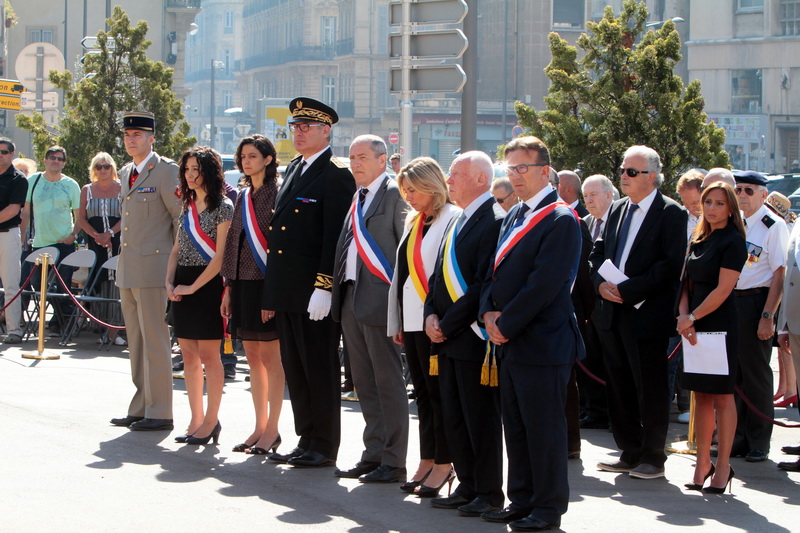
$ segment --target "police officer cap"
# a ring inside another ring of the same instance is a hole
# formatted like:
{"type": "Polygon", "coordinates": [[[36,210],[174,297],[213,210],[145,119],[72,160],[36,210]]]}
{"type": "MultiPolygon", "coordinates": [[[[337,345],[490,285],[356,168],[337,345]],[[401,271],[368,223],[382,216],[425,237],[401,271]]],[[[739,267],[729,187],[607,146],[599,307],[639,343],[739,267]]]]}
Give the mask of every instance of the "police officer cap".
{"type": "Polygon", "coordinates": [[[136,129],[150,132],[154,132],[155,128],[155,119],[153,113],[145,111],[130,111],[123,114],[123,121],[122,130],[132,129],[136,129]]]}
{"type": "Polygon", "coordinates": [[[291,101],[289,108],[293,116],[289,123],[291,124],[299,122],[317,122],[329,125],[337,124],[338,120],[338,116],[335,110],[323,103],[308,97],[298,97],[291,101]]]}
{"type": "Polygon", "coordinates": [[[747,171],[739,171],[733,172],[733,175],[737,184],[748,184],[766,186],[768,182],[766,178],[758,172],[749,170],[747,171]]]}

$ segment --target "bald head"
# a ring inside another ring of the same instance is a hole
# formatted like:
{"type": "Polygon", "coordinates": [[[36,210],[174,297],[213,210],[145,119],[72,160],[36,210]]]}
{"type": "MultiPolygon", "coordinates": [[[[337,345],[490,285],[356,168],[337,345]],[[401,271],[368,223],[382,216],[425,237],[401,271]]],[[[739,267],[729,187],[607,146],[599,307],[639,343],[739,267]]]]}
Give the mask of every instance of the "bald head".
{"type": "Polygon", "coordinates": [[[714,183],[719,182],[725,182],[733,188],[735,188],[736,184],[735,180],[732,174],[728,169],[717,167],[708,171],[702,182],[702,188],[704,189],[714,183]]]}
{"type": "Polygon", "coordinates": [[[579,199],[581,187],[581,181],[579,176],[575,172],[568,170],[563,170],[558,173],[558,191],[559,197],[563,199],[566,203],[573,203],[579,199]]]}
{"type": "Polygon", "coordinates": [[[477,198],[489,190],[493,174],[493,169],[491,159],[487,154],[479,151],[468,151],[458,156],[452,163],[450,167],[450,174],[447,183],[451,198],[461,209],[465,208],[477,198]]]}

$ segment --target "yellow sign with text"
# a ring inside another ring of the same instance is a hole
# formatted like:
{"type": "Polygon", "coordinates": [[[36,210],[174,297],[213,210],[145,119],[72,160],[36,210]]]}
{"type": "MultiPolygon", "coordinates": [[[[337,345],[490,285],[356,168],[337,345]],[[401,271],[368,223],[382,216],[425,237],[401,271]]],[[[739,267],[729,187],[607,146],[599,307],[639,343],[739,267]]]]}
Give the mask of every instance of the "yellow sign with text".
{"type": "Polygon", "coordinates": [[[15,110],[21,110],[20,96],[13,96],[0,95],[0,109],[15,110]]]}
{"type": "Polygon", "coordinates": [[[0,79],[0,94],[11,95],[19,95],[25,90],[23,85],[19,81],[15,80],[0,79]]]}

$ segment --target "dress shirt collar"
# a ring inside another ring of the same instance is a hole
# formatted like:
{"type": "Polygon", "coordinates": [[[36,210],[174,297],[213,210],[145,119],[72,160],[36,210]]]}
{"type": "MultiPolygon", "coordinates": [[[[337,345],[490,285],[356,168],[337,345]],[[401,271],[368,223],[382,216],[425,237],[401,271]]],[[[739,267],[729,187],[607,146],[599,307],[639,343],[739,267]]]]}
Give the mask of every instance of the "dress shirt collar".
{"type": "Polygon", "coordinates": [[[307,170],[326,150],[330,149],[330,144],[324,148],[324,149],[320,151],[308,158],[303,158],[303,160],[306,163],[301,170],[301,174],[307,170]]]}
{"type": "Polygon", "coordinates": [[[742,215],[745,221],[746,229],[751,228],[767,214],[767,209],[765,205],[762,205],[754,214],[749,217],[744,217],[744,212],[742,215]]]}
{"type": "Polygon", "coordinates": [[[144,158],[140,164],[135,166],[136,170],[137,170],[138,174],[142,174],[148,162],[153,156],[155,153],[151,150],[149,154],[144,158]]]}
{"type": "Polygon", "coordinates": [[[552,186],[548,184],[541,190],[528,200],[524,202],[530,209],[531,213],[536,210],[537,206],[550,194],[556,190],[552,186]]]}
{"type": "Polygon", "coordinates": [[[488,191],[485,192],[471,202],[463,211],[465,220],[468,220],[478,209],[481,205],[492,197],[491,193],[488,191]]]}
{"type": "MultiPolygon", "coordinates": [[[[642,215],[645,216],[652,204],[658,192],[658,189],[655,189],[637,204],[642,215]]],[[[632,201],[629,203],[633,203],[632,201]]]]}

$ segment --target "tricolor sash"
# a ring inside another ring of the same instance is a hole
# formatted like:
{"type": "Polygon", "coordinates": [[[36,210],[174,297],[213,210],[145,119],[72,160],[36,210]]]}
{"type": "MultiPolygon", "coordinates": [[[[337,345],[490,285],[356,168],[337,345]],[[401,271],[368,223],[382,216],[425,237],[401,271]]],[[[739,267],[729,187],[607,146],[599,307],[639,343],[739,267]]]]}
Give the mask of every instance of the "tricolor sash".
{"type": "Polygon", "coordinates": [[[495,272],[501,262],[519,241],[529,232],[545,217],[559,207],[566,207],[571,209],[569,205],[561,201],[557,201],[533,212],[532,216],[527,216],[517,222],[511,230],[503,236],[497,248],[495,256],[494,267],[495,272]]]}
{"type": "Polygon", "coordinates": [[[351,226],[353,233],[353,238],[360,258],[371,273],[386,283],[391,284],[393,276],[393,269],[374,239],[369,232],[366,226],[363,215],[362,205],[356,197],[351,208],[351,226]]]}
{"type": "Polygon", "coordinates": [[[267,240],[263,233],[258,225],[251,195],[251,186],[242,190],[242,206],[244,231],[257,266],[264,275],[266,270],[267,246],[267,240]]]}
{"type": "Polygon", "coordinates": [[[409,275],[421,301],[424,302],[429,291],[428,282],[428,278],[424,270],[424,266],[421,249],[423,238],[423,228],[425,220],[425,214],[420,212],[414,222],[408,238],[406,255],[409,269],[409,275]]]}
{"type": "Polygon", "coordinates": [[[192,198],[184,215],[184,228],[190,240],[197,251],[206,262],[210,262],[216,253],[216,243],[203,230],[200,223],[199,216],[194,200],[192,198]]]}
{"type": "MultiPolygon", "coordinates": [[[[454,302],[464,295],[468,286],[467,282],[464,278],[458,263],[455,250],[455,242],[458,223],[456,221],[452,226],[445,240],[443,252],[443,261],[442,263],[445,285],[452,302],[454,302]]],[[[470,325],[472,329],[478,337],[484,340],[488,340],[488,335],[486,331],[478,325],[477,320],[470,325]]]]}

